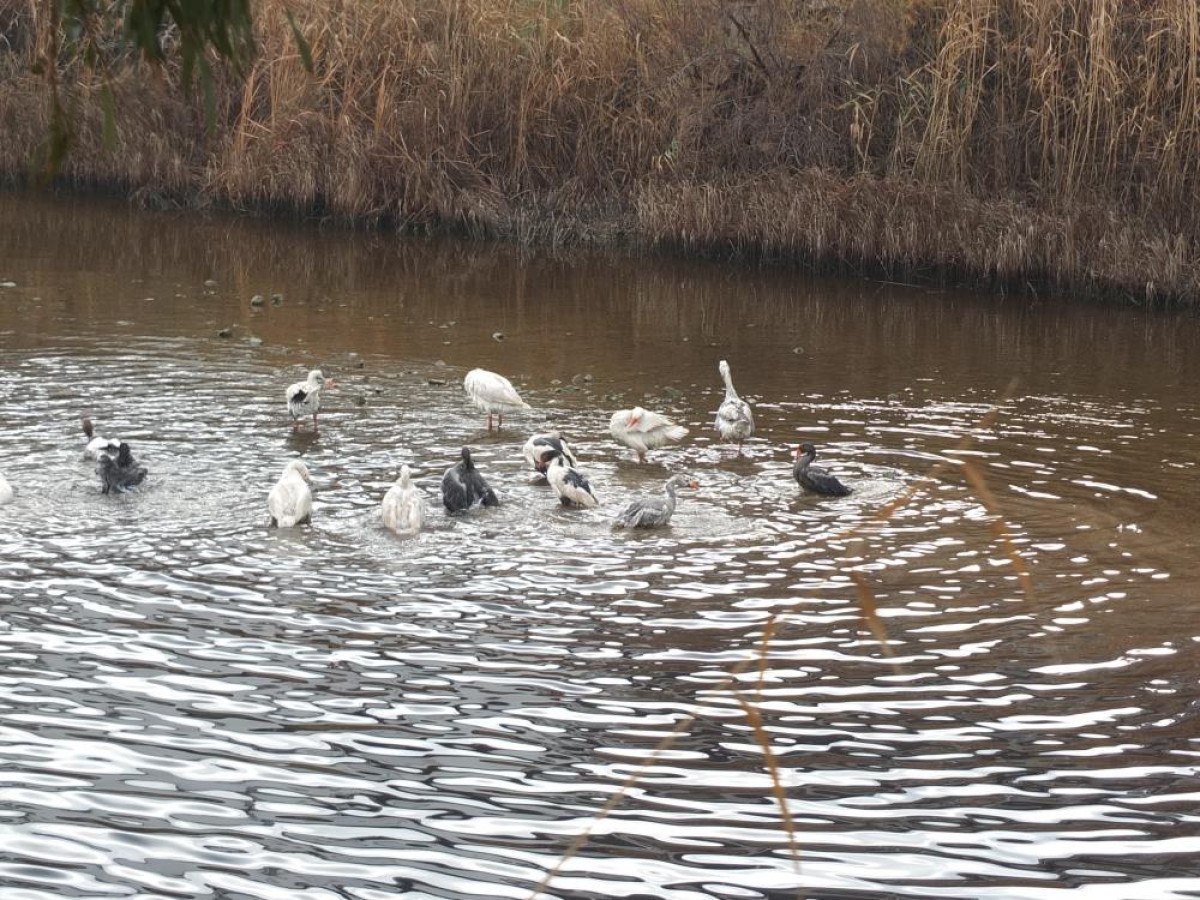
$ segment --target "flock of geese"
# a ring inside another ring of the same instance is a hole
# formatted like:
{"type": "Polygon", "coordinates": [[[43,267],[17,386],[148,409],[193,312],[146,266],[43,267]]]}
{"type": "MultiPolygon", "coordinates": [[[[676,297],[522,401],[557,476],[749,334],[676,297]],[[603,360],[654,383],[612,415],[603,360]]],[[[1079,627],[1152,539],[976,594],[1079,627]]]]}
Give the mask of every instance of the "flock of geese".
{"type": "MultiPolygon", "coordinates": [[[[555,431],[531,435],[522,449],[525,460],[549,484],[565,507],[594,508],[600,503],[567,440],[555,431]]],[[[638,406],[612,414],[608,430],[615,440],[635,452],[642,463],[650,451],[683,440],[689,430],[654,412],[638,406]]],[[[129,443],[98,436],[90,419],[84,417],[85,457],[95,460],[103,494],[127,491],[143,482],[148,471],[134,459],[129,443]]],[[[286,529],[312,521],[311,476],[304,461],[291,460],[266,498],[271,524],[286,529]]],[[[441,481],[441,500],[448,514],[461,514],[480,506],[498,506],[497,496],[473,462],[469,446],[461,448],[461,460],[446,470],[441,481]]],[[[465,375],[464,390],[474,405],[487,415],[487,429],[502,427],[504,414],[530,409],[506,377],[477,367],[465,375]]],[[[398,479],[382,499],[382,519],[385,526],[400,535],[414,535],[422,529],[428,513],[424,494],[413,482],[409,465],[402,465],[398,479]]],[[[677,473],[668,479],[660,496],[645,497],[629,503],[614,519],[614,527],[648,528],[668,525],[674,513],[678,487],[698,488],[695,478],[677,473]]],[[[718,368],[725,384],[725,397],[717,409],[714,426],[724,441],[737,442],[738,455],[754,430],[752,409],[735,391],[728,363],[721,359],[718,368]]],[[[316,435],[323,390],[335,384],[316,368],[302,381],[290,385],[284,393],[295,433],[311,415],[312,431],[316,435]]],[[[817,450],[812,443],[802,443],[794,455],[793,478],[808,492],[841,497],[851,491],[833,475],[813,464],[817,450]]],[[[14,498],[11,485],[0,475],[0,506],[14,498]]]]}

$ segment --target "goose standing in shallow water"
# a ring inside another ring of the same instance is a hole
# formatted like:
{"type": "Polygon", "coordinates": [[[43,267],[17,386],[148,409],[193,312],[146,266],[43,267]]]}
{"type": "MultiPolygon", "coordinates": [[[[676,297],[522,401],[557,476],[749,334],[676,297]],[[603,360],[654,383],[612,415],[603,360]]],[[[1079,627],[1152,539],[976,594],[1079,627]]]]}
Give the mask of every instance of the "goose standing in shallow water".
{"type": "Polygon", "coordinates": [[[119,452],[120,442],[116,440],[102,437],[95,435],[93,424],[89,417],[83,417],[82,422],[82,428],[88,442],[84,450],[85,458],[99,461],[101,454],[115,454],[119,452]]]}
{"type": "Polygon", "coordinates": [[[797,482],[803,489],[816,493],[829,496],[844,496],[850,494],[850,489],[843,484],[834,476],[821,467],[811,465],[817,454],[815,446],[807,442],[800,445],[795,454],[795,461],[793,467],[793,475],[797,482]]]}
{"type": "Polygon", "coordinates": [[[663,496],[644,498],[632,502],[618,515],[614,523],[614,527],[642,528],[659,527],[669,524],[676,506],[676,494],[675,490],[677,486],[686,486],[692,489],[698,488],[698,483],[688,475],[675,474],[665,483],[663,496]]]}
{"type": "Polygon", "coordinates": [[[742,452],[742,444],[754,431],[753,415],[750,406],[738,396],[733,385],[729,366],[726,360],[720,360],[718,369],[725,383],[725,398],[719,407],[716,416],[715,427],[723,439],[727,441],[737,440],[739,456],[742,452]]]}
{"type": "Polygon", "coordinates": [[[555,454],[548,464],[546,471],[547,479],[564,506],[572,506],[590,508],[598,505],[598,499],[586,478],[561,454],[555,454]]]}
{"type": "Polygon", "coordinates": [[[523,448],[523,456],[530,466],[536,471],[545,475],[548,466],[556,454],[561,455],[570,467],[576,467],[578,463],[572,449],[565,439],[557,432],[536,433],[528,439],[523,448]]]}
{"type": "Polygon", "coordinates": [[[384,525],[399,535],[413,535],[420,531],[426,515],[426,504],[424,496],[418,487],[412,484],[410,468],[406,463],[402,468],[398,479],[385,495],[382,502],[382,518],[384,525]]]}
{"type": "Polygon", "coordinates": [[[271,519],[271,525],[286,528],[311,522],[312,504],[312,495],[309,485],[311,480],[308,468],[301,460],[292,460],[285,467],[279,480],[271,489],[268,495],[267,504],[271,519]]]}
{"type": "Polygon", "coordinates": [[[499,505],[498,499],[484,478],[474,466],[469,447],[462,447],[462,461],[447,469],[443,476],[441,487],[443,504],[448,513],[454,514],[467,511],[478,505],[491,506],[499,505]]]}
{"type": "Polygon", "coordinates": [[[614,413],[610,421],[610,433],[617,442],[631,448],[637,453],[639,462],[644,462],[646,452],[664,445],[677,442],[688,434],[688,429],[675,423],[660,414],[638,407],[628,410],[622,410],[614,413]]]}
{"type": "Polygon", "coordinates": [[[299,429],[301,417],[312,415],[313,435],[318,434],[317,414],[321,406],[322,392],[325,387],[334,388],[336,383],[331,379],[327,381],[321,369],[314,369],[309,372],[306,380],[292,384],[286,389],[285,394],[288,410],[293,419],[293,433],[299,429]]]}
{"type": "Polygon", "coordinates": [[[6,479],[0,474],[0,506],[11,502],[14,498],[14,493],[12,488],[6,479]]]}
{"type": "Polygon", "coordinates": [[[488,415],[487,428],[491,432],[493,413],[498,417],[497,428],[503,426],[503,413],[532,408],[519,395],[509,380],[502,375],[476,367],[464,377],[464,389],[473,404],[488,415]]]}
{"type": "Polygon", "coordinates": [[[100,455],[97,470],[102,486],[102,493],[107,494],[113,490],[124,492],[137,485],[141,484],[147,474],[146,468],[138,464],[132,455],[130,447],[127,442],[120,442],[116,457],[104,453],[100,455]]]}

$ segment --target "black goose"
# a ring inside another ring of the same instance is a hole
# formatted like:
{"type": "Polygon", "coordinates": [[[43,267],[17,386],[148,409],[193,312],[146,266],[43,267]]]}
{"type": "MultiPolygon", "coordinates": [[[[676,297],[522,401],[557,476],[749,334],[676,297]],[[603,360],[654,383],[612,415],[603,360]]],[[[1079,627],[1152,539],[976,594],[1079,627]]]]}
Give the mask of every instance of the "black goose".
{"type": "Polygon", "coordinates": [[[851,490],[823,468],[811,465],[817,454],[815,446],[807,442],[800,445],[796,452],[793,468],[793,475],[797,482],[803,489],[816,493],[829,496],[846,496],[851,490]]]}
{"type": "Polygon", "coordinates": [[[121,492],[128,491],[131,487],[141,484],[147,473],[146,468],[138,464],[133,457],[128,443],[120,442],[116,458],[106,453],[100,455],[97,470],[102,486],[102,493],[108,494],[114,489],[121,492]]]}
{"type": "Polygon", "coordinates": [[[442,497],[444,506],[449,513],[461,513],[481,504],[485,506],[498,506],[499,502],[495,494],[486,481],[473,464],[469,447],[462,447],[462,461],[447,469],[442,478],[442,497]]]}

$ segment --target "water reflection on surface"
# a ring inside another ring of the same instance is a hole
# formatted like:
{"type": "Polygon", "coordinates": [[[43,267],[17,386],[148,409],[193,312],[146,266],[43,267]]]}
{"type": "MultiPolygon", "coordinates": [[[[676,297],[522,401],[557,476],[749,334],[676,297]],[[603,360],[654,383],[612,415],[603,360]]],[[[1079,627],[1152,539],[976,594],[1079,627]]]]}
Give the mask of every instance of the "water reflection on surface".
{"type": "Polygon", "coordinates": [[[553,897],[1046,897],[1094,889],[1125,897],[1187,897],[1198,891],[1196,789],[1195,503],[1197,328],[1193,320],[699,265],[595,255],[529,258],[510,248],[407,242],[258,222],[166,217],[108,205],[0,195],[0,439],[0,468],[19,495],[0,515],[0,881],[7,897],[525,897],[610,795],[675,726],[696,716],[549,888],[553,897]],[[954,464],[883,525],[869,518],[955,450],[1016,376],[1019,388],[973,446],[1035,585],[1026,597],[987,513],[954,464]],[[566,511],[522,467],[520,443],[544,424],[567,433],[604,504],[597,510],[566,511]],[[152,473],[142,491],[106,498],[81,454],[80,413],[131,442],[152,473]],[[693,433],[640,467],[605,434],[612,410],[640,403],[674,416],[693,433]],[[461,375],[476,364],[506,373],[536,410],[495,435],[462,400],[461,375]],[[466,442],[503,500],[500,508],[449,520],[437,507],[436,482],[466,442]],[[266,528],[265,495],[286,460],[301,454],[314,472],[314,527],[290,532],[266,528]],[[680,469],[699,477],[666,532],[614,533],[611,514],[680,469]],[[413,465],[434,509],[428,531],[400,541],[379,526],[377,504],[403,462],[413,465]],[[725,679],[740,664],[739,688],[760,707],[799,833],[802,870],[793,869],[760,749],[725,679]],[[317,438],[290,435],[281,389],[318,363],[337,376],[317,438]],[[759,428],[740,460],[711,432],[725,357],[759,428]],[[799,495],[789,474],[792,448],[807,438],[856,493],[833,501],[799,495]],[[852,570],[870,584],[895,655],[890,660],[862,622],[852,570]],[[778,617],[765,675],[755,661],[769,617],[778,617]]]}

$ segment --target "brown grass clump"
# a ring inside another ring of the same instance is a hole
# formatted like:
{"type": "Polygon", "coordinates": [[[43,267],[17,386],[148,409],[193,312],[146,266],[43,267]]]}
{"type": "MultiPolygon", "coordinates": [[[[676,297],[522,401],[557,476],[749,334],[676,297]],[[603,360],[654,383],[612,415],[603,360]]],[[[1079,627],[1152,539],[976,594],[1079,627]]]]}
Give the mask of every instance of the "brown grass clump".
{"type": "MultiPolygon", "coordinates": [[[[925,0],[578,0],[544,3],[527,0],[260,0],[256,7],[260,54],[244,81],[217,73],[214,128],[175,84],[178,73],[153,70],[113,54],[103,76],[62,51],[56,73],[80,137],[62,175],[69,181],[120,188],[155,201],[275,209],[407,230],[453,229],[526,241],[633,241],[708,253],[798,261],[806,265],[1118,294],[1137,299],[1197,300],[1199,225],[1192,201],[1200,183],[1200,13],[1193,0],[965,0],[951,5],[925,0]],[[104,89],[114,97],[115,149],[104,146],[104,89]],[[305,70],[288,14],[311,50],[312,72],[305,70]]],[[[47,44],[45,0],[0,0],[0,119],[5,125],[0,171],[21,173],[47,132],[46,78],[29,70],[47,44]]]]}

